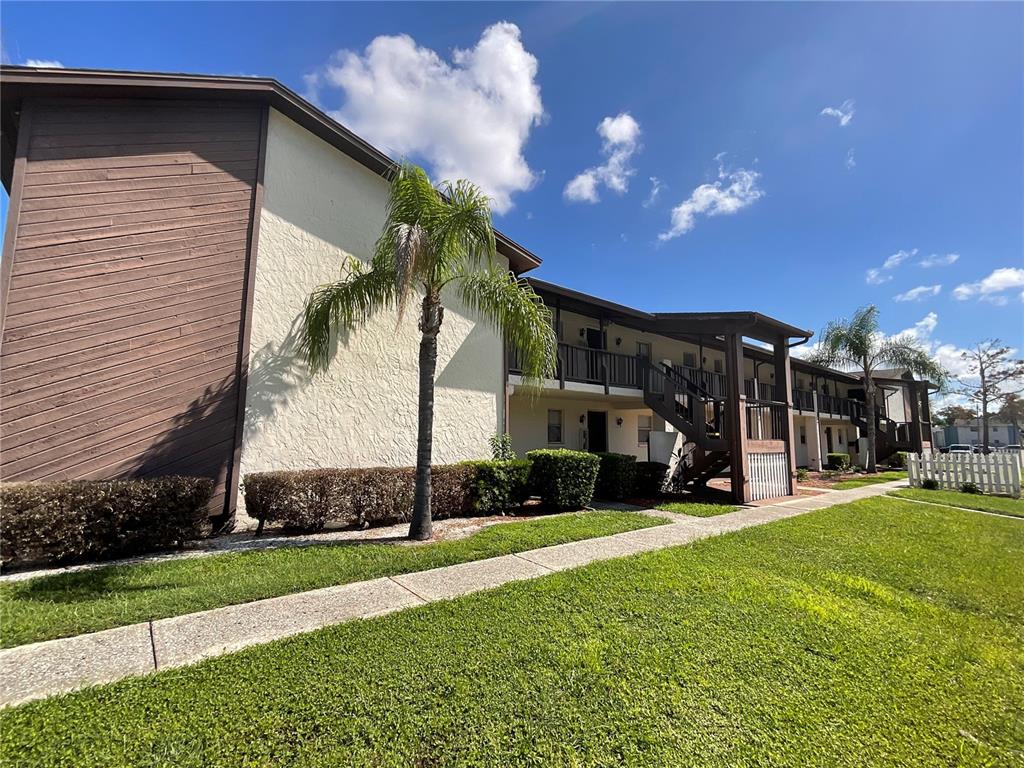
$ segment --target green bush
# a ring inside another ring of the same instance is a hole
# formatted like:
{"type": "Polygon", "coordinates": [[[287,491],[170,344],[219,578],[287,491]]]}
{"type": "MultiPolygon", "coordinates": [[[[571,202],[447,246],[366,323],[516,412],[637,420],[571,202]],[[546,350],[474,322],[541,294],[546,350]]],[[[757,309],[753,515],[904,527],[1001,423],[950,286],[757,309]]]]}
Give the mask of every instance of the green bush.
{"type": "Polygon", "coordinates": [[[633,495],[635,487],[636,463],[636,456],[607,452],[594,454],[599,457],[599,466],[597,478],[595,485],[595,495],[599,498],[609,500],[620,500],[633,495]]]}
{"type": "Polygon", "coordinates": [[[667,478],[670,467],[666,464],[658,462],[635,462],[635,493],[642,497],[651,497],[659,495],[662,491],[667,478]]]}
{"type": "Polygon", "coordinates": [[[529,495],[529,480],[531,461],[514,459],[508,460],[471,461],[463,464],[474,469],[473,491],[470,503],[474,513],[480,515],[502,514],[522,507],[529,495]]]}
{"type": "Polygon", "coordinates": [[[72,481],[0,484],[0,562],[4,567],[16,564],[53,564],[122,557],[175,547],[210,533],[208,505],[213,492],[213,482],[205,478],[169,476],[150,479],[102,481],[72,481]]]}
{"type": "Polygon", "coordinates": [[[888,458],[888,465],[892,468],[897,468],[902,469],[906,468],[907,464],[908,453],[904,451],[897,451],[888,458]]]}
{"type": "Polygon", "coordinates": [[[967,494],[980,494],[982,493],[979,487],[973,482],[966,482],[960,485],[960,492],[967,494]]]}
{"type": "Polygon", "coordinates": [[[488,439],[492,452],[492,459],[498,461],[508,461],[518,459],[512,447],[511,436],[507,433],[495,435],[488,439]]]}
{"type": "Polygon", "coordinates": [[[846,453],[827,453],[827,465],[830,469],[844,471],[850,467],[851,461],[850,455],[846,453]]]}
{"type": "Polygon", "coordinates": [[[564,449],[538,449],[527,453],[526,458],[532,461],[530,477],[530,487],[533,494],[539,496],[544,504],[559,510],[576,509],[586,506],[592,501],[600,462],[597,455],[564,449]]]}
{"type": "MultiPolygon", "coordinates": [[[[416,471],[411,467],[340,468],[335,468],[255,473],[247,474],[242,481],[247,514],[260,522],[261,529],[266,522],[278,523],[286,528],[309,532],[321,530],[328,522],[344,526],[364,527],[408,522],[412,516],[416,471]]],[[[431,469],[431,503],[433,520],[465,516],[470,512],[475,472],[470,465],[438,465],[431,469]]]]}
{"type": "Polygon", "coordinates": [[[926,478],[922,480],[921,485],[922,489],[929,490],[936,490],[940,487],[938,481],[932,478],[926,478]]]}
{"type": "Polygon", "coordinates": [[[810,476],[809,470],[806,468],[797,468],[796,473],[796,478],[798,482],[803,482],[808,480],[810,476]]]}

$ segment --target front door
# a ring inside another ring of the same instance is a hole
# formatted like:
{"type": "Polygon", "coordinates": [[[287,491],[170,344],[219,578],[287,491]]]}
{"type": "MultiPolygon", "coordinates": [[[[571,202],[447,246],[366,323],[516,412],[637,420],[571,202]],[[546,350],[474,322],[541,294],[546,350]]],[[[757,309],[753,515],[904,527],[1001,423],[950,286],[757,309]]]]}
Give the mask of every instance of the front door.
{"type": "Polygon", "coordinates": [[[591,452],[607,452],[607,412],[587,411],[588,449],[591,452]]]}
{"type": "MultiPolygon", "coordinates": [[[[603,381],[602,356],[597,352],[592,351],[586,353],[586,373],[588,380],[595,382],[599,382],[603,381]]],[[[603,349],[603,334],[601,330],[587,327],[585,338],[586,345],[589,350],[599,350],[603,349]]]]}
{"type": "Polygon", "coordinates": [[[833,436],[832,427],[826,427],[825,432],[827,447],[827,453],[834,453],[833,436]]]}

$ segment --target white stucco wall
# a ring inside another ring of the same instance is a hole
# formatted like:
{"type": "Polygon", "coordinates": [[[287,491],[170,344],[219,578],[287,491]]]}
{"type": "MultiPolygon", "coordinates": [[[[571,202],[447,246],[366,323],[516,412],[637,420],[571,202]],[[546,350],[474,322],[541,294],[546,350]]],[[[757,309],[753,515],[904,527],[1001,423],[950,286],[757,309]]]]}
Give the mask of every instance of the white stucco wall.
{"type": "MultiPolygon", "coordinates": [[[[386,181],[275,111],[270,112],[264,199],[257,256],[241,473],[278,469],[414,464],[417,427],[418,302],[412,304],[400,323],[393,312],[379,314],[339,343],[337,354],[327,374],[312,378],[295,351],[295,334],[306,297],[316,285],[339,278],[341,265],[350,254],[368,263],[383,223],[387,193],[386,181]]],[[[440,334],[435,397],[434,457],[438,464],[489,455],[488,439],[503,427],[504,389],[501,340],[488,324],[477,323],[452,296],[446,296],[444,323],[440,334]]]]}

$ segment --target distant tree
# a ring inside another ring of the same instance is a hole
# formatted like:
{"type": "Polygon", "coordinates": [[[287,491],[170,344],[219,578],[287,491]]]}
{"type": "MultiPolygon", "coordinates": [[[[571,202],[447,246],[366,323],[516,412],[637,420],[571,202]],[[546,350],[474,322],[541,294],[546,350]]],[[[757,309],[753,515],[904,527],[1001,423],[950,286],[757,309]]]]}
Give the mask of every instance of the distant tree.
{"type": "Polygon", "coordinates": [[[962,405],[949,405],[937,411],[935,415],[936,419],[935,423],[939,426],[950,426],[959,420],[972,420],[975,416],[975,411],[962,405]]]}
{"type": "Polygon", "coordinates": [[[830,322],[826,327],[814,355],[810,359],[811,363],[859,371],[864,382],[868,449],[867,472],[876,472],[876,406],[875,399],[877,388],[874,381],[874,374],[879,368],[894,367],[908,370],[915,374],[925,376],[935,383],[943,385],[947,374],[911,336],[887,338],[880,331],[877,306],[870,305],[858,309],[852,318],[830,322]]]}
{"type": "Polygon", "coordinates": [[[998,417],[1005,422],[1011,424],[1019,430],[1024,422],[1024,398],[1017,394],[1013,393],[1008,393],[1005,398],[1002,406],[998,412],[998,417]]]}
{"type": "Polygon", "coordinates": [[[989,450],[989,429],[990,415],[1004,406],[1009,395],[1017,395],[1024,391],[1024,360],[1011,357],[1011,349],[997,339],[989,339],[978,343],[974,348],[962,352],[961,357],[966,365],[966,374],[957,378],[958,393],[965,396],[978,406],[982,422],[982,449],[986,454],[989,450]]]}

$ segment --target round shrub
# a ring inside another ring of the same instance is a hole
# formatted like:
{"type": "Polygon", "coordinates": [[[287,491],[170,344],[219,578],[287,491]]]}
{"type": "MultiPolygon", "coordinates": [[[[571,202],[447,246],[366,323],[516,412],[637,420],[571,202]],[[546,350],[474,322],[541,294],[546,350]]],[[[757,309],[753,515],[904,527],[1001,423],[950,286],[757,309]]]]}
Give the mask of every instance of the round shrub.
{"type": "Polygon", "coordinates": [[[599,466],[597,479],[595,485],[595,495],[599,498],[609,500],[620,500],[630,496],[634,493],[635,484],[636,460],[635,456],[608,452],[595,453],[599,460],[599,466]]]}
{"type": "Polygon", "coordinates": [[[563,449],[538,449],[527,453],[525,457],[532,462],[530,477],[530,487],[533,494],[539,496],[544,504],[558,510],[578,509],[587,505],[592,501],[600,463],[600,459],[594,454],[563,449]]]}
{"type": "Polygon", "coordinates": [[[522,507],[529,495],[529,479],[531,464],[529,460],[512,459],[503,460],[467,461],[461,465],[472,469],[475,474],[472,482],[473,490],[470,505],[474,514],[481,515],[504,514],[522,507]]]}
{"type": "Polygon", "coordinates": [[[662,492],[667,479],[670,466],[659,462],[635,462],[635,491],[639,496],[646,497],[658,496],[662,492]]]}
{"type": "Polygon", "coordinates": [[[898,451],[889,456],[888,463],[889,467],[900,469],[906,468],[908,453],[904,451],[898,451]]]}
{"type": "Polygon", "coordinates": [[[960,492],[967,494],[981,494],[981,491],[977,484],[973,482],[966,482],[960,485],[960,492]]]}
{"type": "Polygon", "coordinates": [[[933,478],[926,478],[922,480],[921,485],[922,489],[929,490],[936,490],[940,487],[938,481],[933,478]]]}
{"type": "Polygon", "coordinates": [[[844,471],[850,467],[851,461],[850,455],[846,453],[827,453],[827,465],[830,469],[844,471]]]}

